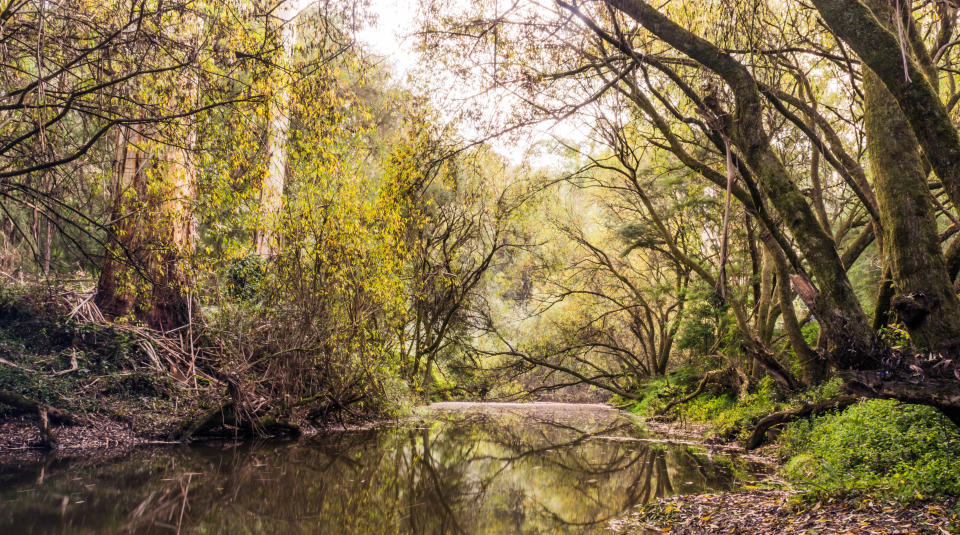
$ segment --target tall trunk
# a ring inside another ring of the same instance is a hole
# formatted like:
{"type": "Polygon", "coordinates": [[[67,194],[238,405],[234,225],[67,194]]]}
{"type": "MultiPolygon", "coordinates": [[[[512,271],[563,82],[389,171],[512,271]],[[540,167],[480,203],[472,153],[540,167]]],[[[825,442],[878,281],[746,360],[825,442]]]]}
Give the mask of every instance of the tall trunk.
{"type": "Polygon", "coordinates": [[[769,320],[771,313],[772,301],[774,293],[774,279],[773,263],[769,257],[769,253],[761,255],[761,291],[755,320],[756,330],[760,339],[765,345],[769,345],[772,336],[772,332],[768,330],[769,320]]]}
{"type": "MultiPolygon", "coordinates": [[[[282,208],[282,197],[286,181],[287,147],[289,124],[289,92],[286,81],[273,81],[276,85],[273,97],[268,101],[267,168],[260,190],[259,205],[260,215],[254,237],[254,246],[258,256],[271,256],[275,248],[273,228],[276,216],[282,208]]],[[[280,50],[282,55],[279,64],[288,65],[295,37],[293,22],[295,4],[291,1],[283,1],[277,8],[277,20],[267,19],[279,27],[280,50]]]]}
{"type": "Polygon", "coordinates": [[[142,134],[126,126],[117,133],[110,249],[102,265],[95,302],[108,316],[118,317],[133,313],[136,318],[153,328],[167,330],[183,326],[189,321],[187,257],[192,249],[194,229],[191,207],[195,185],[194,172],[187,155],[181,149],[164,149],[162,158],[145,151],[145,140],[142,134]]]}
{"type": "MultiPolygon", "coordinates": [[[[883,249],[895,289],[891,309],[907,328],[914,343],[928,349],[940,349],[960,343],[960,303],[953,289],[941,249],[934,208],[926,182],[926,175],[917,140],[907,120],[893,96],[877,75],[869,69],[863,69],[864,125],[873,180],[884,234],[883,249]]],[[[867,3],[888,23],[893,14],[890,3],[885,0],[871,0],[867,3]]]]}
{"type": "Polygon", "coordinates": [[[278,94],[276,100],[269,103],[271,117],[268,134],[268,166],[260,190],[259,205],[260,215],[254,238],[254,244],[257,254],[264,256],[272,255],[275,246],[272,229],[274,224],[274,219],[282,207],[282,196],[285,184],[286,174],[286,145],[289,122],[288,109],[288,94],[285,87],[277,90],[278,94]]]}

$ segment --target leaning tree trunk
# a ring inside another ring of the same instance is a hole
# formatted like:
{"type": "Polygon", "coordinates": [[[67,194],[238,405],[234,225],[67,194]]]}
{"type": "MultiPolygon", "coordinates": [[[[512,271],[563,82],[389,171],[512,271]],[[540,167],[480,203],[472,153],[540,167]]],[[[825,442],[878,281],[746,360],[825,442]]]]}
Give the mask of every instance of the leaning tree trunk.
{"type": "MultiPolygon", "coordinates": [[[[863,69],[864,124],[870,163],[884,236],[883,251],[890,269],[895,291],[891,304],[892,310],[907,328],[914,343],[921,347],[936,350],[960,343],[960,303],[952,286],[940,245],[934,210],[918,143],[910,125],[893,96],[876,74],[869,69],[863,69]]],[[[887,22],[895,14],[887,0],[870,0],[867,4],[887,22]]]]}
{"type": "Polygon", "coordinates": [[[189,277],[186,260],[191,250],[194,231],[191,203],[194,197],[194,171],[184,150],[157,146],[154,153],[147,148],[155,145],[134,129],[125,126],[118,132],[114,176],[113,206],[111,218],[109,250],[101,269],[95,302],[108,317],[118,317],[130,314],[151,327],[162,330],[177,328],[188,323],[190,314],[187,291],[189,277]]]}
{"type": "Polygon", "coordinates": [[[768,249],[776,265],[778,277],[778,294],[784,329],[790,344],[796,354],[801,370],[801,382],[808,386],[813,386],[820,383],[827,378],[829,369],[828,362],[808,345],[804,337],[794,309],[795,296],[789,284],[789,273],[787,263],[780,252],[770,248],[776,247],[776,243],[771,243],[768,249]]]}

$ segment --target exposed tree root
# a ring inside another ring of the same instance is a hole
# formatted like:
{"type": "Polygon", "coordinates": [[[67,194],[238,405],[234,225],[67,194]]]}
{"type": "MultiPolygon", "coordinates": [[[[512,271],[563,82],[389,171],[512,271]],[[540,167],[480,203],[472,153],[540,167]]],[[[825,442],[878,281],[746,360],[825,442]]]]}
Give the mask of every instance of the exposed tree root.
{"type": "Polygon", "coordinates": [[[231,434],[238,434],[246,436],[299,436],[302,432],[299,426],[272,416],[254,417],[249,417],[240,414],[234,401],[228,401],[183,424],[178,432],[174,433],[170,439],[188,443],[194,436],[215,434],[215,430],[222,428],[229,430],[231,434]]]}
{"type": "Polygon", "coordinates": [[[842,395],[816,403],[810,404],[805,403],[801,407],[793,409],[772,413],[761,419],[756,425],[745,446],[748,451],[760,446],[766,437],[767,431],[775,426],[801,418],[825,412],[844,408],[858,401],[860,398],[850,395],[842,395]]]}

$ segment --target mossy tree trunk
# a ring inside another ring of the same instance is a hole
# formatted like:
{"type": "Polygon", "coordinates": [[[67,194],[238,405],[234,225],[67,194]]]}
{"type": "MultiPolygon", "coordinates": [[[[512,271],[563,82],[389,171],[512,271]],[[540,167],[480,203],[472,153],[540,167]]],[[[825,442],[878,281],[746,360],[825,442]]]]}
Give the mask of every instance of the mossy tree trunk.
{"type": "Polygon", "coordinates": [[[955,206],[960,200],[960,140],[937,96],[937,72],[922,43],[915,39],[901,44],[895,34],[898,16],[906,29],[913,26],[909,12],[896,13],[892,3],[882,0],[868,0],[865,5],[855,0],[814,2],[830,26],[856,50],[868,68],[863,69],[864,105],[864,124],[874,182],[884,234],[882,249],[894,288],[882,287],[877,309],[882,313],[886,310],[885,301],[890,300],[892,310],[907,327],[916,345],[931,349],[956,348],[960,339],[960,304],[953,289],[937,231],[934,208],[927,188],[925,167],[920,151],[921,144],[955,206]]]}
{"type": "Polygon", "coordinates": [[[936,88],[928,77],[932,74],[926,51],[916,51],[918,44],[914,43],[913,54],[903,54],[904,47],[911,48],[910,42],[902,46],[897,37],[867,6],[857,0],[814,0],[814,5],[829,27],[855,51],[865,66],[872,70],[888,89],[900,107],[927,159],[944,186],[945,191],[954,206],[960,206],[960,136],[946,108],[940,100],[936,88]],[[914,54],[921,56],[919,61],[914,54]]]}
{"type": "Polygon", "coordinates": [[[890,268],[895,294],[892,300],[892,309],[907,328],[914,343],[927,349],[939,349],[957,344],[960,339],[960,305],[948,275],[937,229],[934,208],[926,182],[926,177],[918,143],[908,122],[893,96],[876,74],[866,68],[863,73],[864,105],[864,124],[873,182],[885,237],[882,251],[890,268]]]}

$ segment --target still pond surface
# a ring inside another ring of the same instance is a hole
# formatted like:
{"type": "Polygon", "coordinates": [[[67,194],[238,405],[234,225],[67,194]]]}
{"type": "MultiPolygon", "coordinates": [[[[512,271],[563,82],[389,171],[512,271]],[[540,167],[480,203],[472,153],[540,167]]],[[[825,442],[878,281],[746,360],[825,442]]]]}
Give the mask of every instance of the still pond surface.
{"type": "Polygon", "coordinates": [[[607,523],[636,505],[666,495],[730,489],[750,467],[686,446],[649,440],[643,430],[620,412],[597,405],[551,404],[443,404],[433,405],[425,417],[389,427],[308,438],[296,442],[148,449],[106,463],[79,459],[0,469],[0,534],[170,533],[261,534],[584,534],[608,532],[607,523]]]}

